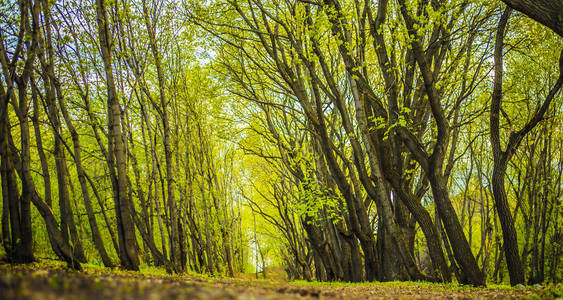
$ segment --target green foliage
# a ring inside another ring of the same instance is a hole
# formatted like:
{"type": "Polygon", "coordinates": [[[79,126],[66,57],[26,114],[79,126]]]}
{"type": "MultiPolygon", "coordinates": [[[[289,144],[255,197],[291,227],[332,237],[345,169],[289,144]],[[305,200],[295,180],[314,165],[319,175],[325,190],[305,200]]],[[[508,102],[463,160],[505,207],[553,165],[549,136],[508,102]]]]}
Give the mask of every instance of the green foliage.
{"type": "MultiPolygon", "coordinates": [[[[389,1],[384,22],[373,32],[379,6],[355,1],[337,1],[340,6],[310,4],[306,1],[262,1],[243,2],[208,1],[158,2],[106,1],[113,41],[111,50],[127,159],[125,170],[134,215],[140,220],[134,231],[140,251],[142,275],[165,276],[149,243],[170,260],[171,210],[178,210],[188,259],[188,275],[223,276],[229,271],[227,253],[231,253],[236,272],[255,272],[262,263],[269,267],[288,267],[293,262],[302,274],[308,265],[315,274],[314,249],[305,227],[314,224],[325,241],[331,231],[358,242],[360,234],[350,226],[353,216],[367,219],[366,230],[378,244],[382,214],[374,198],[365,187],[381,188],[390,200],[394,219],[414,237],[413,257],[421,270],[428,263],[426,238],[408,208],[402,206],[391,177],[421,202],[440,231],[443,222],[436,221],[434,196],[421,157],[438,167],[471,251],[491,282],[507,282],[507,265],[502,259],[502,233],[491,189],[492,158],[489,130],[494,38],[502,5],[500,1],[404,1],[414,30],[410,35],[398,1],[389,1]],[[432,107],[412,42],[420,42],[441,101],[432,107]],[[433,157],[439,137],[436,110],[442,110],[450,131],[441,162],[433,157]],[[169,115],[170,152],[165,151],[163,111],[169,115]],[[169,208],[168,183],[174,182],[178,207],[169,208]],[[351,197],[364,207],[348,212],[351,197]],[[167,178],[166,163],[171,163],[175,178],[167,178]],[[400,132],[407,134],[415,143],[407,144],[400,132]],[[379,182],[377,167],[382,168],[383,183],[379,182]],[[150,240],[141,233],[150,228],[150,240]],[[390,73],[395,81],[385,82],[390,73]]],[[[18,3],[4,0],[0,6],[1,41],[7,61],[14,60],[14,73],[3,66],[0,85],[2,98],[12,91],[5,116],[16,157],[29,150],[31,176],[40,200],[48,201],[59,230],[62,222],[55,151],[55,136],[60,135],[67,166],[72,215],[86,253],[86,272],[102,272],[103,261],[94,244],[75,158],[74,140],[57,103],[61,132],[56,134],[46,100],[51,84],[43,67],[52,64],[61,99],[78,134],[87,187],[103,243],[112,262],[118,262],[118,222],[113,189],[108,127],[108,96],[94,3],[49,1],[47,7],[53,19],[47,24],[43,9],[37,22],[42,45],[51,45],[56,53],[51,58],[45,49],[39,49],[31,63],[33,76],[21,94],[17,94],[20,83],[5,76],[22,73],[34,38],[32,14],[20,15],[18,3]],[[22,117],[29,122],[30,145],[24,150],[22,117]],[[14,59],[21,24],[29,24],[21,34],[21,57],[14,59]],[[49,27],[53,36],[45,36],[49,27]]],[[[518,245],[528,279],[543,266],[544,281],[560,281],[563,275],[561,267],[562,189],[562,97],[559,91],[544,119],[521,143],[506,171],[507,199],[518,233],[518,245]]],[[[563,39],[522,14],[512,14],[505,39],[503,101],[500,121],[502,146],[531,119],[559,76],[558,61],[563,39]]],[[[56,258],[42,214],[32,205],[33,250],[37,257],[56,258]]],[[[417,284],[425,287],[455,291],[467,288],[456,285],[417,284]]],[[[560,297],[561,289],[557,286],[538,297],[560,297]]],[[[302,285],[342,287],[345,283],[298,283],[302,285]]],[[[17,171],[18,197],[27,189],[17,171]]],[[[380,285],[402,288],[413,284],[393,282],[380,285]]],[[[66,288],[55,278],[50,284],[53,289],[66,288]]],[[[365,248],[357,258],[365,265],[365,248]]]]}
{"type": "Polygon", "coordinates": [[[298,188],[299,196],[298,195],[299,201],[296,205],[296,211],[298,215],[309,217],[311,220],[307,222],[320,221],[322,215],[326,215],[327,219],[335,223],[343,221],[343,214],[346,213],[342,211],[342,200],[332,189],[318,184],[311,176],[313,174],[309,173],[300,184],[298,188]]]}

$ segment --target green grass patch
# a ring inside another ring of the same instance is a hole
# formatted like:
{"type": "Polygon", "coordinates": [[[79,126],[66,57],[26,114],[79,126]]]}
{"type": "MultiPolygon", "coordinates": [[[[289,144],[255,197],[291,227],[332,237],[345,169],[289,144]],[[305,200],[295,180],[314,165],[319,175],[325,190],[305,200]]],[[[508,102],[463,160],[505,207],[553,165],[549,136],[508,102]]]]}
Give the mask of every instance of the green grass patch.
{"type": "Polygon", "coordinates": [[[438,283],[422,281],[396,281],[380,282],[376,281],[372,282],[367,281],[363,282],[325,282],[315,281],[296,280],[290,282],[297,285],[302,285],[316,287],[368,287],[375,286],[399,288],[403,287],[410,288],[421,287],[449,291],[458,291],[476,289],[501,290],[510,290],[515,288],[505,285],[497,285],[491,284],[485,287],[476,287],[469,285],[463,285],[455,282],[449,283],[438,283]]]}

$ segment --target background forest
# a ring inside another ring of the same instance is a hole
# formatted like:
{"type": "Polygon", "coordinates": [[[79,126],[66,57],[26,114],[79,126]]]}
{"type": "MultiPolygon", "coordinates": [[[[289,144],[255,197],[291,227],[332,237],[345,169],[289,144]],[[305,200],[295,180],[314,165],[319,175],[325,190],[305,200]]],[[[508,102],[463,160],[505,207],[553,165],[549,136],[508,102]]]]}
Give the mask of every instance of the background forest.
{"type": "Polygon", "coordinates": [[[83,262],[138,271],[141,266],[160,266],[172,273],[191,272],[230,276],[282,268],[290,279],[357,282],[362,281],[420,280],[474,284],[561,282],[563,275],[563,126],[563,56],[562,1],[433,0],[259,0],[237,1],[102,0],[2,0],[0,7],[0,94],[1,256],[11,263],[26,263],[38,259],[58,259],[79,270],[83,262]]]}

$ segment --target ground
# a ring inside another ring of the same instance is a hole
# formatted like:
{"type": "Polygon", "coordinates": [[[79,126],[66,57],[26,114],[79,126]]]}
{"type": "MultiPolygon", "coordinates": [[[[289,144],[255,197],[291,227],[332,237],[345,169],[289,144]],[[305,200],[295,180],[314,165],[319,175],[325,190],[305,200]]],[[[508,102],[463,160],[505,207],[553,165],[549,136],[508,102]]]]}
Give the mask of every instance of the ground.
{"type": "Polygon", "coordinates": [[[0,299],[97,299],[151,300],[166,299],[362,299],[439,299],[483,299],[487,298],[502,299],[520,298],[529,299],[553,299],[563,296],[563,286],[543,286],[512,288],[505,286],[492,286],[485,288],[477,288],[452,284],[437,284],[413,282],[367,283],[349,284],[345,283],[291,282],[280,280],[258,280],[247,277],[234,279],[205,277],[198,275],[171,276],[155,268],[145,268],[140,272],[131,272],[105,269],[100,267],[86,265],[83,272],[70,271],[59,262],[43,262],[25,265],[11,265],[0,262],[0,299]]]}

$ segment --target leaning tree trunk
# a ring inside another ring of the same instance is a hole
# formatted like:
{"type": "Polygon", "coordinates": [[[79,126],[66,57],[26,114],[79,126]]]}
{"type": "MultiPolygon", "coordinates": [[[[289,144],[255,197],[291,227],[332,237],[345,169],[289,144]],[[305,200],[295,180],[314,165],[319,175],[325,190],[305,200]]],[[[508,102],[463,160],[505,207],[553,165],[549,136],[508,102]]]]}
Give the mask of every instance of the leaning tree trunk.
{"type": "Polygon", "coordinates": [[[86,262],[81,240],[79,238],[70,201],[70,197],[68,189],[70,182],[65,154],[63,149],[65,142],[62,137],[61,124],[58,109],[56,103],[56,99],[52,66],[50,61],[44,68],[43,78],[46,89],[46,94],[45,98],[47,101],[49,119],[55,141],[54,148],[55,162],[57,174],[57,178],[61,224],[61,228],[64,238],[68,241],[69,231],[73,247],[74,254],[80,262],[86,262]]]}
{"type": "Polygon", "coordinates": [[[57,222],[53,212],[49,206],[41,198],[37,191],[32,177],[30,168],[26,166],[24,162],[17,156],[13,155],[16,149],[11,140],[11,134],[8,134],[7,138],[10,142],[10,147],[12,154],[7,160],[13,162],[13,163],[18,174],[21,179],[27,186],[29,190],[31,201],[44,219],[48,235],[54,252],[61,255],[63,260],[67,262],[68,266],[77,270],[81,270],[81,265],[74,255],[73,250],[69,243],[65,240],[57,222]]]}
{"type": "Polygon", "coordinates": [[[65,143],[62,136],[61,124],[58,107],[56,102],[57,96],[57,80],[54,69],[54,50],[51,43],[51,21],[49,8],[47,4],[43,3],[43,17],[46,21],[45,30],[46,36],[39,50],[38,56],[42,67],[42,77],[44,82],[45,92],[45,97],[47,105],[50,124],[54,135],[55,141],[54,151],[56,166],[59,197],[59,203],[61,219],[61,227],[64,237],[68,239],[68,231],[70,231],[73,247],[75,257],[82,262],[86,262],[81,239],[79,238],[74,219],[73,210],[70,201],[70,196],[68,192],[68,186],[71,184],[68,172],[68,168],[63,147],[65,143]]]}
{"type": "Polygon", "coordinates": [[[105,266],[110,268],[114,267],[114,265],[106,251],[104,244],[97,222],[94,212],[87,184],[85,171],[82,164],[82,157],[81,155],[82,149],[80,144],[79,135],[73,124],[61,94],[60,87],[57,86],[57,94],[63,117],[71,134],[74,147],[74,154],[73,156],[75,163],[83,198],[84,205],[86,209],[88,219],[91,230],[91,233],[94,245],[100,256],[105,266]]]}
{"type": "Polygon", "coordinates": [[[479,268],[470,246],[466,238],[454,208],[449,197],[447,189],[447,181],[442,175],[434,174],[428,177],[429,179],[437,208],[449,241],[452,248],[454,257],[462,271],[462,277],[463,283],[478,285],[485,285],[485,277],[479,268]]]}
{"type": "Polygon", "coordinates": [[[563,7],[563,1],[557,0],[502,0],[506,5],[521,12],[529,17],[551,29],[563,38],[563,21],[562,17],[563,7]]]}

